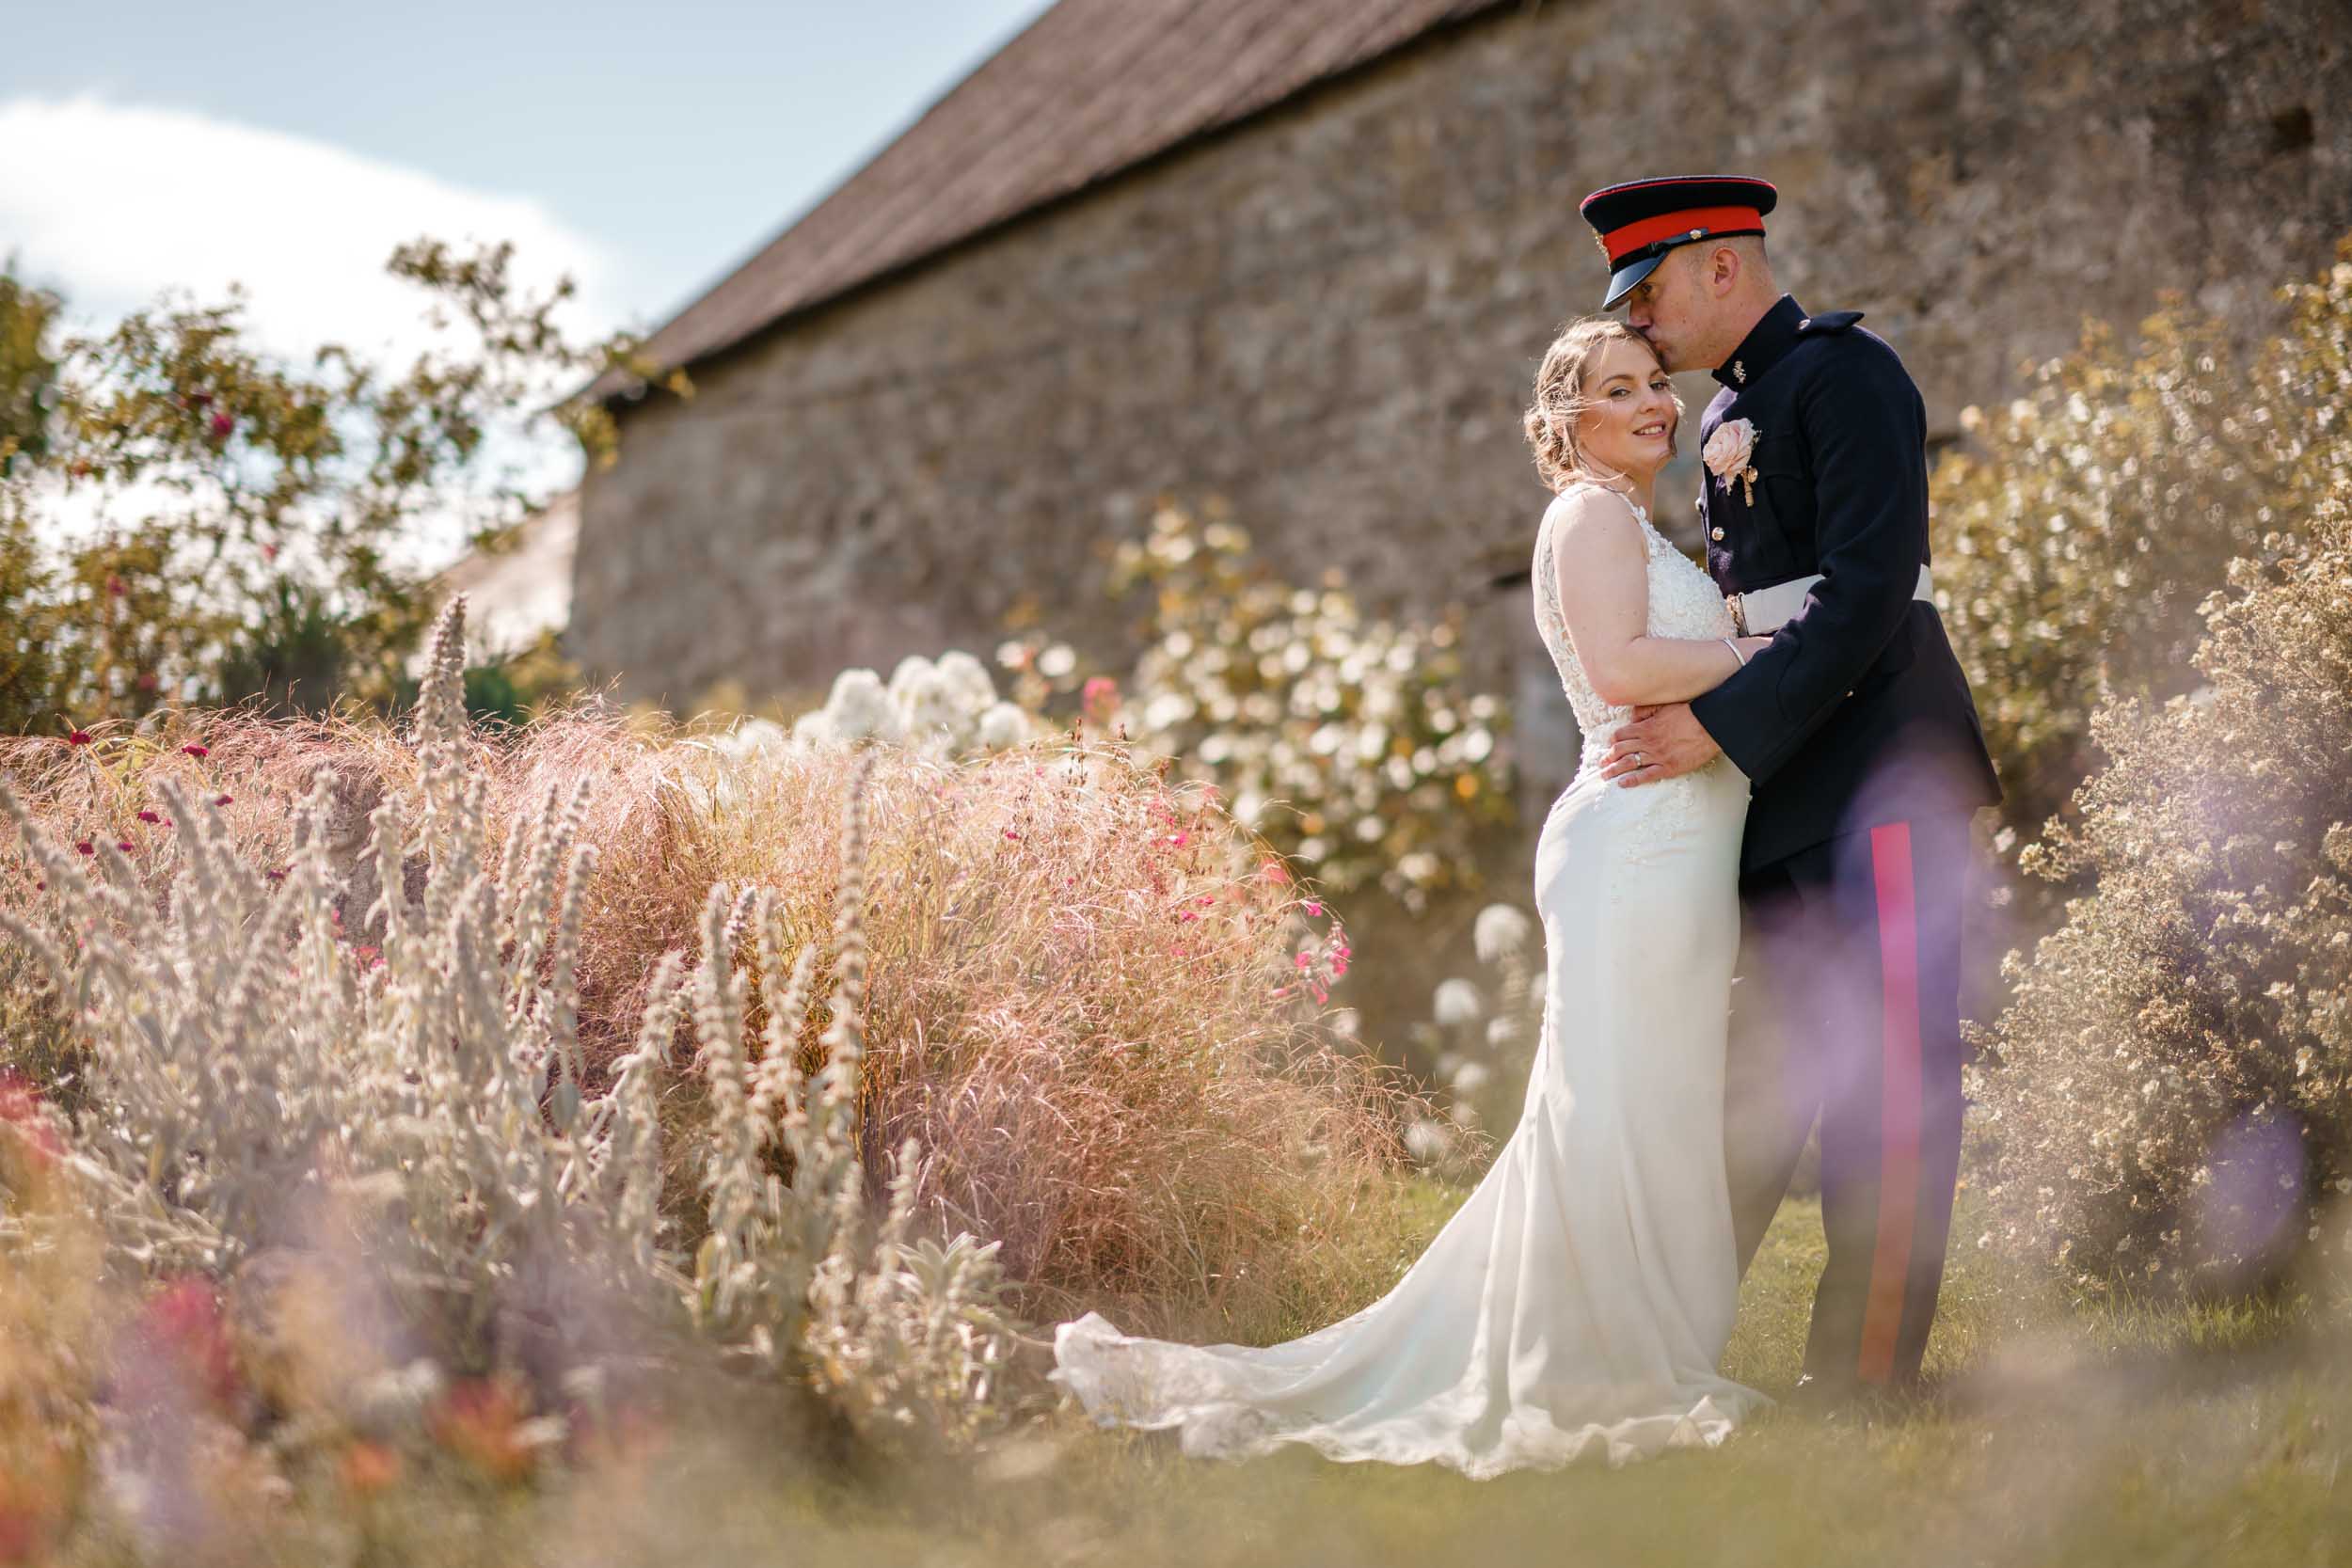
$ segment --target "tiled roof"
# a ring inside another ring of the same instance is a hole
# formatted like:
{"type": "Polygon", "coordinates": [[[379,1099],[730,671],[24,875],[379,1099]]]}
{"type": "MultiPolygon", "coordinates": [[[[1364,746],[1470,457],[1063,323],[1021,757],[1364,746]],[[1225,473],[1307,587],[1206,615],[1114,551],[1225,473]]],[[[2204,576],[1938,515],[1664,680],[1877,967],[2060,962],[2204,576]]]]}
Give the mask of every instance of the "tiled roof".
{"type": "Polygon", "coordinates": [[[644,350],[665,369],[689,364],[746,339],[771,324],[1115,174],[1173,146],[1265,109],[1322,80],[1389,53],[1432,30],[1493,8],[1504,0],[1061,0],[961,83],[818,206],[651,336],[644,350]]]}

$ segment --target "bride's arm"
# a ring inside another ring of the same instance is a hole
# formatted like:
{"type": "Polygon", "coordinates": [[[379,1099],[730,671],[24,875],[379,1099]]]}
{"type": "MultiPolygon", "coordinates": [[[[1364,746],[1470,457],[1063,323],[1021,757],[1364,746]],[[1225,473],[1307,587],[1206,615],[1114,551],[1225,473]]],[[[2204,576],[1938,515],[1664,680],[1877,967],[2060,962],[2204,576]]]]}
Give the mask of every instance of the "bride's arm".
{"type": "MultiPolygon", "coordinates": [[[[1717,686],[1742,662],[1724,641],[1658,638],[1647,635],[1648,592],[1646,546],[1639,523],[1620,499],[1586,489],[1561,496],[1551,504],[1561,510],[1551,532],[1553,562],[1563,613],[1572,647],[1597,696],[1613,706],[1683,702],[1717,686]]],[[[1742,654],[1751,654],[1771,641],[1761,637],[1742,640],[1742,654]]]]}

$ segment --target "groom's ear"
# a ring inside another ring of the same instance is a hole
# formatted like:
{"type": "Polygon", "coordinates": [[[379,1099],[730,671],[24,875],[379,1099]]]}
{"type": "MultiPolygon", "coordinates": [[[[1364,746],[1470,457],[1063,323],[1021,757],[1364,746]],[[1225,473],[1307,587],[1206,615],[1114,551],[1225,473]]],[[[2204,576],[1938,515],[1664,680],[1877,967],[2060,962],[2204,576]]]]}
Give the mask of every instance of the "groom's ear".
{"type": "Polygon", "coordinates": [[[1728,297],[1739,285],[1744,263],[1740,251],[1731,245],[1719,245],[1712,247],[1708,261],[1708,282],[1712,295],[1719,299],[1728,297]]]}

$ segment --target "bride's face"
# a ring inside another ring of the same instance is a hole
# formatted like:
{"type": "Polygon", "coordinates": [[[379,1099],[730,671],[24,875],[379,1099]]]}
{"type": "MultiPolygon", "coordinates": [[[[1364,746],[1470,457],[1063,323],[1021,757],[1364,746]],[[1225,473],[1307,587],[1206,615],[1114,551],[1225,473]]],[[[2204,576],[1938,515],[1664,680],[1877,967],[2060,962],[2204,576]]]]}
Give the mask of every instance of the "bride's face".
{"type": "Polygon", "coordinates": [[[1613,471],[1640,477],[1653,476],[1671,457],[1677,415],[1671,383],[1656,357],[1643,345],[1618,338],[1604,343],[1585,369],[1583,398],[1590,404],[1580,418],[1577,436],[1588,459],[1613,471]]]}

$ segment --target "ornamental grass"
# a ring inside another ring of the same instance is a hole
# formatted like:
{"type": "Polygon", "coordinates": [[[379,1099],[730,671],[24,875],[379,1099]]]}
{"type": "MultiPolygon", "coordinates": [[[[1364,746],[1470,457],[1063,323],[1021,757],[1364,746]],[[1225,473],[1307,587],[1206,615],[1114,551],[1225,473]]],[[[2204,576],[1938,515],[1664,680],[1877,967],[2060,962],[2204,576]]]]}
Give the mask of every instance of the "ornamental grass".
{"type": "MultiPolygon", "coordinates": [[[[1352,961],[1343,927],[1200,788],[1175,787],[1114,746],[1064,738],[956,763],[884,746],[741,747],[702,725],[621,716],[588,699],[512,730],[466,726],[461,744],[480,795],[485,862],[522,875],[560,818],[596,857],[596,873],[576,894],[560,861],[542,865],[553,909],[571,907],[579,1093],[606,1093],[636,1040],[664,955],[699,949],[714,886],[734,897],[720,936],[746,970],[757,963],[747,901],[759,898],[780,953],[811,950],[795,1061],[812,1078],[826,1061],[844,804],[863,769],[866,821],[858,1153],[877,1199],[894,1150],[912,1135],[924,1152],[908,1198],[925,1229],[991,1238],[1025,1316],[1041,1322],[1098,1306],[1146,1330],[1271,1338],[1327,1321],[1385,1290],[1387,1259],[1364,1236],[1400,1225],[1381,1175],[1401,1154],[1401,1129],[1426,1106],[1335,1028],[1329,990],[1352,961]]],[[[370,816],[390,801],[420,821],[426,785],[413,731],[357,718],[270,719],[232,709],[92,726],[82,739],[0,738],[0,773],[39,825],[97,860],[102,841],[160,910],[187,852],[162,800],[167,784],[216,816],[236,857],[280,882],[296,862],[301,803],[320,770],[334,935],[362,970],[382,957],[385,877],[418,897],[431,847],[416,844],[396,868],[367,852],[370,816]]],[[[700,1140],[714,1113],[708,1074],[677,1074],[660,1093],[661,1212],[690,1244],[707,1224],[700,1140]]],[[[73,1035],[55,1001],[11,986],[8,1062],[69,1108],[85,1090],[73,1035]]],[[[39,869],[11,844],[0,848],[0,909],[24,914],[45,896],[39,869]]],[[[770,1022],[756,993],[739,1022],[750,1053],[770,1022]]],[[[559,955],[542,949],[534,963],[547,981],[559,955]]]]}

